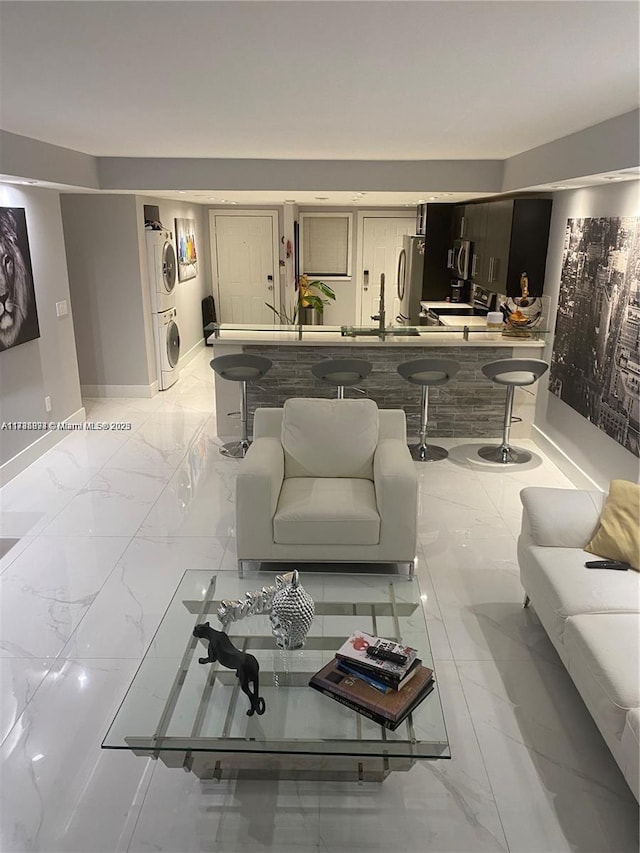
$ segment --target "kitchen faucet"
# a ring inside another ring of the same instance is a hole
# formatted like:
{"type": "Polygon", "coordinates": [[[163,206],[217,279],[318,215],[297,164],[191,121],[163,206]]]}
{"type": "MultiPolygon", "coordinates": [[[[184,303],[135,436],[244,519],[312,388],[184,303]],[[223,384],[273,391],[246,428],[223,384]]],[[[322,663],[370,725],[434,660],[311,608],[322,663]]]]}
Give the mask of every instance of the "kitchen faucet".
{"type": "Polygon", "coordinates": [[[378,327],[380,332],[384,332],[385,326],[385,274],[381,272],[380,279],[380,286],[379,309],[378,314],[371,316],[371,319],[378,321],[378,327]]]}

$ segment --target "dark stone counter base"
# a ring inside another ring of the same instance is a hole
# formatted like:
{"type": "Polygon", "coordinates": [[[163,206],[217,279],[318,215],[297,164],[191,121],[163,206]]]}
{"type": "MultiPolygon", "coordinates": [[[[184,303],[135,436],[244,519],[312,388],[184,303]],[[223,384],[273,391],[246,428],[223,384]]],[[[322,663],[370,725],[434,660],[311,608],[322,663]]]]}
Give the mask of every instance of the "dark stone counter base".
{"type": "Polygon", "coordinates": [[[513,350],[502,347],[449,347],[409,350],[405,347],[325,347],[260,345],[244,346],[242,351],[263,355],[273,361],[273,367],[258,385],[248,384],[248,402],[251,434],[254,409],[259,406],[281,407],[286,399],[293,397],[330,397],[336,394],[332,387],[315,379],[310,370],[312,363],[331,358],[361,358],[373,363],[373,371],[361,385],[364,394],[349,388],[345,390],[345,397],[360,399],[365,396],[375,400],[380,408],[402,408],[406,412],[408,435],[413,441],[419,433],[421,388],[403,380],[396,371],[399,363],[421,357],[454,359],[461,363],[461,369],[449,384],[430,388],[428,435],[443,437],[497,437],[501,436],[506,390],[485,378],[481,371],[482,364],[513,357],[513,350]]]}

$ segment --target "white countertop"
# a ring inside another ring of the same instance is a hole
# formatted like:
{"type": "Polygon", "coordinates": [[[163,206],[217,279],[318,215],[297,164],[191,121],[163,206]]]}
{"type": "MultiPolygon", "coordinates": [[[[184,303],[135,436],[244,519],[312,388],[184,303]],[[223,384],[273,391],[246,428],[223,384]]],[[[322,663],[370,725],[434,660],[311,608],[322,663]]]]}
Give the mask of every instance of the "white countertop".
{"type": "Polygon", "coordinates": [[[453,303],[449,301],[444,301],[421,301],[420,304],[423,309],[436,308],[449,308],[453,307],[468,308],[474,307],[469,303],[465,302],[453,303]]]}
{"type": "Polygon", "coordinates": [[[302,340],[296,332],[269,330],[231,329],[221,330],[217,338],[212,334],[207,341],[215,346],[232,345],[238,346],[247,345],[357,347],[383,346],[421,349],[427,347],[474,347],[541,348],[545,346],[544,339],[517,338],[504,336],[499,332],[487,332],[484,318],[466,318],[462,324],[459,320],[456,324],[459,328],[455,331],[445,331],[443,327],[419,327],[419,335],[402,337],[387,336],[382,340],[376,336],[351,337],[341,335],[340,327],[325,326],[323,331],[314,331],[317,327],[304,325],[302,340]],[[462,325],[470,326],[469,340],[463,340],[462,325]],[[480,320],[483,324],[479,327],[471,324],[470,320],[480,320]],[[474,334],[474,327],[478,329],[474,334]]]}

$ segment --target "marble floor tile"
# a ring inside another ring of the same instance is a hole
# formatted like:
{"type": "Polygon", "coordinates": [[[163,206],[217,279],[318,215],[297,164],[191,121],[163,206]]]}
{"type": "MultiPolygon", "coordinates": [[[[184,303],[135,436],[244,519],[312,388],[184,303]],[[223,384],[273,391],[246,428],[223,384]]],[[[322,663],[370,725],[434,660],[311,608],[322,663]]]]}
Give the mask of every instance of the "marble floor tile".
{"type": "Polygon", "coordinates": [[[457,666],[510,850],[527,852],[580,850],[589,853],[629,853],[638,849],[637,806],[618,768],[565,669],[540,660],[532,661],[461,661],[457,666]]]}
{"type": "Polygon", "coordinates": [[[210,538],[152,538],[136,537],[128,547],[109,578],[91,604],[86,623],[79,626],[62,651],[63,657],[118,658],[130,658],[143,656],[186,569],[210,569],[213,573],[220,565],[227,541],[210,538]]]}
{"type": "Polygon", "coordinates": [[[459,851],[504,851],[508,849],[454,661],[436,661],[435,667],[445,715],[452,756],[450,760],[421,761],[408,773],[394,772],[381,784],[322,783],[320,790],[320,849],[346,853],[350,851],[401,851],[405,853],[459,851]]]}
{"type": "Polygon", "coordinates": [[[123,849],[121,835],[149,760],[137,758],[126,751],[102,751],[100,744],[138,664],[136,660],[124,661],[59,660],[55,662],[45,680],[14,726],[0,749],[2,767],[0,849],[5,853],[40,851],[48,853],[101,853],[123,849]]]}
{"type": "Polygon", "coordinates": [[[29,536],[13,537],[6,537],[3,535],[0,541],[2,557],[0,555],[0,575],[4,573],[9,566],[36,537],[29,536]]]}
{"type": "Polygon", "coordinates": [[[521,607],[524,595],[515,566],[508,564],[502,568],[472,568],[468,569],[429,564],[431,577],[453,655],[456,660],[527,660],[540,656],[547,660],[557,660],[555,651],[535,613],[521,607]]]}
{"type": "Polygon", "coordinates": [[[433,584],[422,549],[418,550],[418,562],[415,572],[419,584],[421,596],[428,632],[432,657],[437,660],[449,660],[453,657],[444,622],[433,584]]]}
{"type": "Polygon", "coordinates": [[[155,473],[172,475],[177,467],[189,452],[194,439],[206,416],[198,413],[180,413],[171,415],[169,420],[165,414],[161,416],[155,415],[138,429],[115,453],[109,460],[109,468],[142,473],[155,473]]]}
{"type": "Polygon", "coordinates": [[[0,657],[0,683],[2,687],[0,691],[0,744],[4,741],[9,732],[20,716],[42,682],[54,663],[53,659],[39,658],[10,658],[0,657]]]}
{"type": "Polygon", "coordinates": [[[167,535],[174,536],[213,536],[226,538],[232,533],[235,523],[235,478],[237,470],[237,461],[220,456],[215,445],[211,444],[202,437],[192,447],[190,452],[171,478],[166,488],[141,525],[139,534],[147,536],[167,535]]]}
{"type": "Polygon", "coordinates": [[[134,535],[165,487],[170,477],[170,472],[131,472],[113,468],[102,468],[98,474],[87,483],[45,529],[45,536],[111,536],[134,535]]]}
{"type": "Polygon", "coordinates": [[[0,657],[56,657],[81,621],[122,554],[129,541],[126,537],[63,538],[42,536],[36,538],[9,567],[0,579],[0,657]]]}

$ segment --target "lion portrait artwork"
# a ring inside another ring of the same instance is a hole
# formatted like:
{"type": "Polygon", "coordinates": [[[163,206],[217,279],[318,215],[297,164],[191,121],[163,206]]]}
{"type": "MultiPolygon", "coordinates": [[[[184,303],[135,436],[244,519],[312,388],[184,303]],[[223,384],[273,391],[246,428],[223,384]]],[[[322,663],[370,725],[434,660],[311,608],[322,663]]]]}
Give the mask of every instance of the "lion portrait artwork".
{"type": "Polygon", "coordinates": [[[34,339],[40,336],[36,306],[25,214],[24,208],[0,208],[0,352],[34,339]]]}

